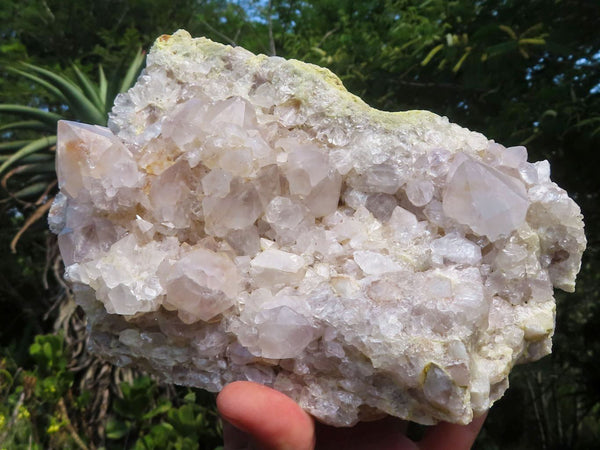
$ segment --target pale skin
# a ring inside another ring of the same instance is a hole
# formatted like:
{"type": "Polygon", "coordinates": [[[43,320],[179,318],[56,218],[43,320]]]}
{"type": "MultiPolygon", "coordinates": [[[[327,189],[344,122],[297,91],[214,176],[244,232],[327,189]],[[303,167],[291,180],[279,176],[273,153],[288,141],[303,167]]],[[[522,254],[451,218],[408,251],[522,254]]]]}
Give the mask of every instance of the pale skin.
{"type": "Polygon", "coordinates": [[[365,450],[369,449],[390,450],[466,450],[470,449],[482,426],[486,415],[474,419],[472,423],[464,426],[442,422],[435,426],[429,428],[423,439],[417,442],[411,440],[404,434],[408,423],[391,417],[377,421],[361,423],[351,428],[334,428],[317,423],[291,399],[282,393],[256,383],[242,381],[228,384],[217,397],[217,406],[224,421],[224,438],[226,450],[256,449],[265,450],[281,450],[344,449],[365,450]]]}

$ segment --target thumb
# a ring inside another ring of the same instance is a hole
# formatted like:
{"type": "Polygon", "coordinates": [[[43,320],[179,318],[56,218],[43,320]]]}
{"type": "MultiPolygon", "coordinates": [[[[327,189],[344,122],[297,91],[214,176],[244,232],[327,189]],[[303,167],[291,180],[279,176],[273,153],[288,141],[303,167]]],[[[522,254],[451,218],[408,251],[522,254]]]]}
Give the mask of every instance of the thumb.
{"type": "Polygon", "coordinates": [[[262,450],[310,450],[314,448],[315,442],[314,420],[291,399],[278,391],[256,383],[241,381],[229,384],[221,391],[217,398],[217,407],[222,417],[237,428],[249,434],[257,443],[262,450]]]}

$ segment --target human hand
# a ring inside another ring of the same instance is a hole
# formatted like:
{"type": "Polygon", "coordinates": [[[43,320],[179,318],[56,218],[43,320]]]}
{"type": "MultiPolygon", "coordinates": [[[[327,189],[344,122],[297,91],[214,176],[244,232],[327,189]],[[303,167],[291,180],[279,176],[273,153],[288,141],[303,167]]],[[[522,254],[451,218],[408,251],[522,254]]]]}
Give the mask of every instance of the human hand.
{"type": "Polygon", "coordinates": [[[292,399],[277,391],[262,385],[250,382],[242,381],[228,384],[217,397],[217,406],[224,421],[224,438],[226,450],[256,449],[267,450],[354,449],[403,450],[466,450],[470,448],[479,432],[486,416],[477,417],[471,424],[464,426],[446,423],[441,423],[430,428],[423,439],[418,442],[411,441],[404,433],[408,423],[392,417],[372,422],[362,422],[351,428],[339,428],[316,424],[313,418],[299,407],[292,399]]]}

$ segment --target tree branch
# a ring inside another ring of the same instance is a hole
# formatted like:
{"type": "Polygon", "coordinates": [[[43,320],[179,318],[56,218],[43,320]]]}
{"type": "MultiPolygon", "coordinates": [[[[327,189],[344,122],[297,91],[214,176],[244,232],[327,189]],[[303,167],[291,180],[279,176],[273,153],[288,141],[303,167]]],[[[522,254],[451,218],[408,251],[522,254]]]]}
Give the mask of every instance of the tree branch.
{"type": "Polygon", "coordinates": [[[326,39],[339,30],[339,26],[336,26],[336,27],[326,32],[319,42],[316,47],[319,49],[326,39]]]}
{"type": "Polygon", "coordinates": [[[201,23],[206,26],[209,30],[233,46],[237,46],[237,44],[235,41],[224,34],[220,32],[209,24],[209,23],[202,19],[201,23]]]}
{"type": "Polygon", "coordinates": [[[68,412],[63,398],[61,397],[58,403],[59,409],[64,420],[68,431],[72,438],[80,449],[84,450],[88,450],[87,446],[82,440],[75,429],[68,415],[68,412]]]}

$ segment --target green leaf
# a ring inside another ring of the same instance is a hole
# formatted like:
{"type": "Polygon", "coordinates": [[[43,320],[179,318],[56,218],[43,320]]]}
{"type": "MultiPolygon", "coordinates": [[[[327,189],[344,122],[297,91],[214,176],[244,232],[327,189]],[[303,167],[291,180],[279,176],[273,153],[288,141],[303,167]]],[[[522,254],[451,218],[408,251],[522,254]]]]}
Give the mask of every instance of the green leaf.
{"type": "Polygon", "coordinates": [[[327,56],[327,52],[322,49],[319,47],[313,46],[315,47],[311,47],[311,50],[318,54],[319,56],[323,57],[327,56]]]}
{"type": "Polygon", "coordinates": [[[509,41],[505,42],[491,46],[487,50],[490,58],[501,55],[508,52],[516,50],[518,47],[518,41],[509,41]]]}
{"type": "Polygon", "coordinates": [[[426,66],[437,53],[442,50],[444,46],[443,44],[438,44],[440,45],[435,46],[421,62],[421,66],[426,66]]]}
{"type": "Polygon", "coordinates": [[[48,181],[39,181],[41,182],[34,183],[27,186],[22,189],[12,193],[11,196],[21,199],[37,196],[43,193],[47,189],[48,185],[48,181]]]}
{"type": "Polygon", "coordinates": [[[98,110],[104,111],[105,107],[104,101],[100,97],[98,88],[94,86],[90,79],[75,65],[73,63],[72,67],[79,81],[81,88],[87,97],[94,103],[98,110]]]}
{"type": "Polygon", "coordinates": [[[38,341],[36,340],[37,341],[30,345],[29,351],[30,355],[34,357],[40,354],[42,349],[42,347],[38,341]]]}
{"type": "Polygon", "coordinates": [[[544,25],[543,23],[539,23],[532,26],[526,30],[522,33],[521,32],[521,36],[525,36],[540,32],[543,29],[544,25]]]}
{"type": "Polygon", "coordinates": [[[579,127],[587,125],[598,122],[600,122],[600,116],[598,117],[594,117],[586,119],[580,121],[575,124],[576,127],[579,127]]]}
{"type": "Polygon", "coordinates": [[[183,399],[185,403],[195,403],[196,401],[196,396],[195,392],[190,392],[185,395],[184,399],[183,399]]]}
{"type": "Polygon", "coordinates": [[[56,124],[59,120],[63,120],[63,117],[57,114],[36,108],[21,105],[11,104],[0,104],[0,113],[4,112],[6,113],[30,117],[50,125],[56,126],[56,124]]]}
{"type": "Polygon", "coordinates": [[[0,153],[4,152],[5,151],[13,151],[18,149],[26,145],[31,142],[33,141],[31,140],[13,140],[15,141],[3,142],[5,143],[0,143],[0,153]]]}
{"type": "Polygon", "coordinates": [[[3,377],[6,381],[2,380],[2,384],[0,384],[0,387],[5,388],[3,387],[10,386],[13,382],[13,376],[8,371],[4,369],[0,369],[0,377],[1,375],[0,381],[3,377]]]}
{"type": "Polygon", "coordinates": [[[54,86],[50,83],[43,79],[25,71],[13,67],[9,67],[8,70],[19,75],[28,79],[38,84],[51,93],[61,101],[66,102],[67,100],[59,89],[54,86]]]}
{"type": "Polygon", "coordinates": [[[44,344],[42,346],[43,354],[46,358],[49,361],[53,361],[53,350],[51,344],[48,342],[44,342],[44,344]]]}
{"type": "Polygon", "coordinates": [[[518,39],[517,35],[512,28],[506,25],[499,25],[498,28],[506,33],[511,39],[516,40],[518,39]]]}
{"type": "Polygon", "coordinates": [[[557,111],[553,109],[549,109],[545,111],[544,111],[542,115],[541,114],[541,119],[548,117],[551,117],[556,118],[558,115],[557,111]]]}
{"type": "Polygon", "coordinates": [[[26,52],[26,48],[20,41],[16,40],[15,41],[9,42],[5,44],[0,45],[0,53],[15,53],[19,52],[20,53],[24,53],[26,52]]]}
{"type": "Polygon", "coordinates": [[[132,392],[140,393],[144,393],[148,390],[153,388],[154,383],[149,376],[142,376],[133,380],[132,386],[132,392]]]}
{"type": "Polygon", "coordinates": [[[172,406],[171,402],[167,401],[164,401],[164,402],[160,404],[156,407],[142,416],[142,420],[147,420],[152,418],[158,415],[168,412],[172,406]]]}
{"type": "Polygon", "coordinates": [[[180,420],[182,424],[192,425],[192,427],[195,423],[195,417],[194,410],[193,406],[189,405],[183,405],[183,406],[179,408],[178,414],[179,420],[180,420]]]}
{"type": "Polygon", "coordinates": [[[85,95],[79,87],[71,81],[62,76],[40,67],[29,64],[24,64],[31,70],[35,71],[50,80],[62,93],[67,100],[69,107],[79,116],[82,121],[101,125],[105,125],[107,120],[104,114],[104,111],[100,111],[85,95]]]}
{"type": "Polygon", "coordinates": [[[19,121],[6,124],[0,126],[0,132],[5,131],[10,131],[20,129],[36,130],[45,131],[53,131],[55,128],[55,126],[51,127],[44,123],[38,120],[29,120],[25,121],[19,121]]]}
{"type": "Polygon", "coordinates": [[[44,149],[56,144],[56,136],[51,136],[49,137],[43,137],[36,140],[26,145],[19,150],[15,153],[3,163],[0,167],[0,175],[9,167],[16,162],[20,160],[26,156],[44,149]]]}
{"type": "Polygon", "coordinates": [[[174,427],[168,423],[164,422],[155,425],[150,429],[149,434],[139,439],[135,444],[133,448],[136,449],[156,449],[179,448],[174,441],[176,441],[178,437],[174,427]]]}
{"type": "Polygon", "coordinates": [[[469,55],[472,49],[468,48],[456,64],[451,71],[455,73],[459,71],[462,65],[469,55]]]}
{"type": "Polygon", "coordinates": [[[106,438],[113,440],[118,440],[122,438],[128,434],[131,428],[131,423],[128,421],[122,421],[113,418],[109,418],[107,422],[106,429],[106,438]]]}
{"type": "MultiPolygon", "coordinates": [[[[48,161],[54,161],[54,154],[40,153],[42,154],[33,154],[25,157],[20,160],[21,163],[34,163],[48,161]]],[[[12,155],[0,155],[0,164],[12,157],[12,155]]]]}
{"type": "Polygon", "coordinates": [[[120,387],[124,398],[115,398],[113,406],[114,411],[123,417],[138,420],[142,420],[145,413],[149,406],[153,404],[153,397],[155,389],[155,383],[147,376],[144,376],[134,379],[132,383],[122,383],[120,387]]]}
{"type": "Polygon", "coordinates": [[[141,67],[145,60],[145,53],[140,49],[137,53],[129,67],[125,76],[123,79],[118,91],[119,93],[124,92],[132,86],[136,79],[141,67]]]}
{"type": "Polygon", "coordinates": [[[99,65],[98,69],[99,75],[99,90],[98,90],[100,98],[102,101],[102,108],[106,111],[107,98],[108,86],[107,80],[102,65],[99,65]]]}
{"type": "Polygon", "coordinates": [[[523,38],[518,40],[519,44],[539,45],[545,45],[546,43],[545,39],[541,38],[523,38]]]}

